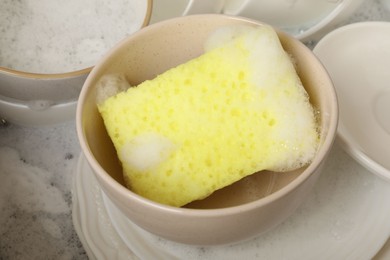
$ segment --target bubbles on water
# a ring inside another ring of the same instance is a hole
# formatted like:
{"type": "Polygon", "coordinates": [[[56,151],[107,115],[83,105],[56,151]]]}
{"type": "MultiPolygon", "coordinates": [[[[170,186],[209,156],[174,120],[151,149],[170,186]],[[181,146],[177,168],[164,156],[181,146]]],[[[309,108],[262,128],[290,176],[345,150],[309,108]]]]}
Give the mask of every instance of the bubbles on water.
{"type": "Polygon", "coordinates": [[[142,12],[136,12],[136,3],[141,1],[133,1],[121,0],[114,3],[107,0],[83,0],[53,1],[47,0],[37,1],[32,4],[25,1],[1,0],[0,30],[2,34],[0,41],[0,66],[22,71],[37,73],[62,73],[86,68],[94,65],[107,49],[111,47],[120,40],[138,29],[143,21],[142,12]]]}
{"type": "Polygon", "coordinates": [[[0,234],[2,238],[0,241],[0,259],[7,259],[12,258],[18,255],[21,259],[45,255],[65,259],[72,259],[72,252],[62,243],[71,243],[75,244],[76,238],[72,230],[67,228],[71,223],[72,219],[69,210],[69,206],[62,192],[53,181],[52,174],[41,168],[36,167],[27,163],[15,149],[4,146],[0,146],[0,234]]]}

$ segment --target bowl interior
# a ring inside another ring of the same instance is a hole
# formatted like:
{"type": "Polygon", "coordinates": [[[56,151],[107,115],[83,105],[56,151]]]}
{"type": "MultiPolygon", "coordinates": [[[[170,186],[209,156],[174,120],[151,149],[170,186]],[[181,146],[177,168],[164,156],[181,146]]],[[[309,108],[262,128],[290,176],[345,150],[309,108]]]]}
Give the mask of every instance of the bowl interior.
{"type": "Polygon", "coordinates": [[[108,5],[101,2],[86,0],[72,0],[65,2],[40,1],[33,4],[22,2],[16,4],[12,2],[3,3],[0,13],[0,28],[2,32],[0,43],[2,51],[0,55],[0,70],[12,73],[19,73],[26,77],[33,77],[29,74],[42,74],[46,75],[63,74],[89,69],[96,64],[103,54],[118,41],[140,29],[148,23],[151,15],[151,0],[146,1],[134,0],[121,0],[108,5]]]}
{"type": "MultiPolygon", "coordinates": [[[[208,35],[214,30],[222,26],[237,24],[247,24],[259,26],[257,22],[250,20],[219,15],[203,15],[201,20],[198,16],[191,16],[170,21],[166,21],[146,27],[115,47],[91,73],[84,86],[79,103],[78,120],[83,138],[88,148],[84,152],[89,153],[103,169],[99,174],[109,174],[113,180],[108,180],[125,186],[122,175],[122,169],[111,141],[107,134],[101,117],[95,105],[96,91],[94,86],[101,76],[108,73],[124,73],[131,85],[135,85],[152,78],[168,69],[187,61],[203,53],[203,44],[208,35]]],[[[312,104],[320,111],[321,136],[322,144],[327,138],[331,119],[335,129],[336,103],[330,81],[323,68],[310,51],[303,44],[279,31],[279,37],[285,49],[294,59],[297,65],[297,71],[311,99],[312,104]]],[[[303,168],[292,172],[284,173],[277,173],[266,171],[253,174],[230,186],[220,190],[203,200],[194,202],[186,206],[192,208],[220,208],[238,205],[263,198],[282,189],[302,176],[309,173],[303,168]]],[[[313,163],[319,164],[325,152],[321,149],[313,163]]],[[[331,133],[334,135],[334,128],[331,133]]]]}

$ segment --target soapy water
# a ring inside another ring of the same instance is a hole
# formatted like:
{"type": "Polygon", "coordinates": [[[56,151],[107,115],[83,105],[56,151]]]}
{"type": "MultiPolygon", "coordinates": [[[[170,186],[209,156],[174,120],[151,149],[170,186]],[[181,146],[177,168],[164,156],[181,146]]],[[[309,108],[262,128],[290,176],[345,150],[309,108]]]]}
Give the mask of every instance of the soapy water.
{"type": "Polygon", "coordinates": [[[64,230],[60,223],[53,220],[54,216],[62,218],[69,218],[68,206],[60,191],[50,181],[47,176],[51,176],[45,170],[26,164],[15,149],[4,147],[0,147],[0,208],[1,212],[0,217],[0,221],[1,225],[0,232],[2,238],[0,241],[0,258],[7,257],[9,248],[13,244],[20,246],[19,250],[27,252],[32,255],[38,255],[41,248],[36,246],[38,243],[48,244],[45,250],[58,251],[58,255],[61,248],[50,248],[50,241],[43,242],[46,236],[52,237],[54,239],[62,239],[64,230]]]}
{"type": "Polygon", "coordinates": [[[1,179],[0,186],[1,195],[0,198],[0,206],[4,207],[6,200],[9,204],[10,200],[14,206],[26,212],[33,212],[39,210],[46,211],[55,214],[65,213],[67,208],[66,203],[62,197],[60,192],[47,180],[47,173],[43,170],[25,163],[15,149],[3,147],[0,150],[1,179]],[[46,195],[50,193],[50,197],[46,195]]]}
{"type": "Polygon", "coordinates": [[[114,2],[106,0],[70,0],[66,1],[50,0],[33,1],[29,0],[16,1],[10,0],[2,0],[0,14],[0,66],[26,72],[39,73],[60,73],[78,70],[93,66],[103,53],[124,37],[136,31],[142,24],[142,12],[136,12],[134,1],[120,0],[114,2]]]}
{"type": "Polygon", "coordinates": [[[86,259],[85,253],[73,228],[70,206],[71,202],[71,195],[70,188],[72,180],[71,169],[74,165],[75,157],[79,150],[73,125],[60,125],[53,127],[26,128],[10,124],[0,128],[0,254],[0,259],[86,259]]]}

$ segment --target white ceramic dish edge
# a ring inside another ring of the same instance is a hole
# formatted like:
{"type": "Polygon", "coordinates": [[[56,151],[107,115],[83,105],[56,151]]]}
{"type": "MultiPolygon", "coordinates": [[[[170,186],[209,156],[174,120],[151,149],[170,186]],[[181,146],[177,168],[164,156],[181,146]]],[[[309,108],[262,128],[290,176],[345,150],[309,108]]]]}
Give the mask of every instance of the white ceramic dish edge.
{"type": "MultiPolygon", "coordinates": [[[[335,87],[338,92],[340,107],[340,121],[337,136],[344,150],[352,157],[367,169],[385,180],[390,181],[390,170],[376,160],[375,155],[388,153],[385,148],[390,142],[390,136],[384,131],[375,118],[373,107],[375,103],[375,98],[382,94],[383,88],[386,88],[386,93],[390,93],[390,88],[382,86],[390,77],[384,72],[387,68],[378,69],[374,72],[379,75],[371,75],[371,67],[376,68],[373,64],[362,66],[368,58],[373,59],[379,55],[387,62],[383,66],[387,67],[390,62],[386,61],[390,55],[386,49],[382,51],[377,49],[380,44],[381,39],[387,47],[390,42],[390,38],[386,32],[390,32],[390,22],[376,21],[367,21],[346,25],[335,30],[326,35],[315,47],[313,51],[323,63],[333,79],[335,87]],[[354,138],[355,135],[353,131],[361,127],[348,127],[343,120],[350,120],[351,115],[347,113],[356,113],[360,115],[359,120],[364,122],[364,129],[359,131],[366,131],[365,135],[370,135],[372,140],[382,148],[374,152],[369,147],[366,153],[365,145],[359,142],[359,139],[354,138]],[[361,100],[359,105],[354,104],[355,108],[350,107],[352,102],[347,99],[351,96],[344,93],[343,89],[355,87],[353,93],[355,100],[361,100]],[[342,76],[338,67],[342,61],[345,68],[344,72],[355,79],[349,80],[342,76]],[[339,47],[334,56],[330,50],[334,45],[339,47]],[[380,39],[370,40],[370,35],[380,35],[380,39]],[[341,61],[339,56],[343,54],[339,49],[348,52],[341,61]],[[372,49],[368,46],[366,42],[376,42],[372,49]],[[350,46],[354,42],[358,42],[363,45],[350,46]],[[375,140],[380,135],[384,140],[375,140]],[[346,38],[351,39],[351,42],[345,42],[346,38]],[[361,113],[360,109],[364,109],[365,113],[361,113]],[[360,53],[362,58],[356,58],[360,53]],[[357,85],[354,84],[355,81],[359,81],[357,85]],[[369,81],[364,78],[369,76],[369,81]],[[351,81],[351,84],[345,83],[351,81]],[[353,60],[349,61],[353,56],[353,60]],[[364,91],[364,93],[356,93],[364,91]]],[[[381,111],[386,114],[389,111],[381,111]]]]}

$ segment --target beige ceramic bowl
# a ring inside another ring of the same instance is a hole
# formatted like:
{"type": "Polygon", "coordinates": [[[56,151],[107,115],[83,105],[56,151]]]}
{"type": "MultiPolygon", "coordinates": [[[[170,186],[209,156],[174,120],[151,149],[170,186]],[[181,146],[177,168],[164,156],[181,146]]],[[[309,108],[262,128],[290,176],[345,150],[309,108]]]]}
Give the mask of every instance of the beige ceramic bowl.
{"type": "Polygon", "coordinates": [[[0,8],[0,16],[4,18],[0,27],[3,31],[0,43],[1,50],[0,55],[0,118],[16,124],[38,126],[58,123],[74,119],[77,102],[81,88],[84,82],[96,61],[95,57],[104,54],[105,45],[110,46],[114,39],[108,41],[109,35],[119,39],[140,29],[149,23],[152,9],[152,1],[135,0],[112,3],[108,6],[99,6],[96,11],[92,7],[100,3],[90,0],[81,1],[73,0],[74,2],[61,3],[44,1],[30,5],[26,3],[19,4],[11,3],[0,8]],[[114,16],[108,12],[117,12],[132,21],[108,35],[109,26],[118,25],[109,19],[114,16]],[[89,7],[82,10],[75,10],[75,3],[89,7]],[[97,24],[96,20],[104,23],[106,30],[101,29],[102,24],[97,24]],[[69,25],[70,15],[75,22],[69,25]],[[76,57],[72,62],[68,61],[72,55],[76,57]],[[84,26],[78,24],[78,20],[84,21],[84,26]],[[127,11],[122,11],[123,5],[127,7],[127,11]],[[10,44],[11,39],[19,44],[10,44]],[[63,45],[56,45],[63,41],[63,45]],[[93,53],[93,58],[89,57],[93,53]],[[92,50],[96,46],[96,50],[92,50]]]}
{"type": "Polygon", "coordinates": [[[321,117],[321,146],[312,164],[305,169],[287,173],[260,172],[244,179],[233,185],[219,191],[202,201],[191,204],[184,208],[178,208],[155,203],[136,194],[126,188],[122,176],[122,170],[95,104],[96,93],[95,84],[102,75],[109,73],[124,73],[132,84],[137,84],[147,79],[151,79],[170,68],[184,62],[201,54],[203,44],[209,33],[221,26],[243,24],[262,26],[258,22],[241,18],[210,14],[183,17],[165,21],[146,27],[120,43],[92,70],[83,87],[79,101],[76,118],[78,134],[82,149],[105,194],[131,221],[148,231],[167,239],[188,244],[209,245],[231,243],[252,237],[273,227],[285,220],[301,203],[309,195],[312,187],[318,178],[335,136],[338,117],[338,109],[335,91],[328,75],[323,67],[310,50],[297,40],[283,33],[278,34],[285,49],[294,57],[300,77],[311,98],[311,102],[319,109],[321,117]]]}

